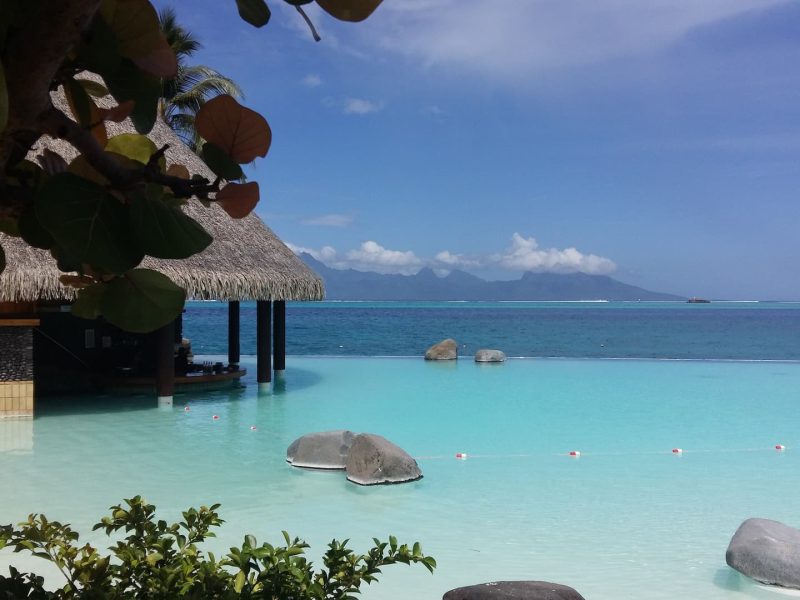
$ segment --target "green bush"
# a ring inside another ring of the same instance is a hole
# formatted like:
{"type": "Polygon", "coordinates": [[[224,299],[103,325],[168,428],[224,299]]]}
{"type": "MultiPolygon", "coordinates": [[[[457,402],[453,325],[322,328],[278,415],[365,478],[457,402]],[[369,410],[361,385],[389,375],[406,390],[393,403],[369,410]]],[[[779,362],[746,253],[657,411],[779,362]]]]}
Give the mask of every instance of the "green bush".
{"type": "Polygon", "coordinates": [[[50,561],[61,571],[67,582],[61,589],[46,591],[42,578],[32,573],[21,573],[12,566],[8,577],[0,575],[0,599],[101,599],[232,598],[284,600],[345,600],[355,598],[362,583],[372,583],[384,565],[419,563],[432,572],[436,565],[435,559],[423,554],[418,543],[399,545],[393,536],[386,543],[374,538],[374,546],[365,554],[355,554],[345,542],[331,541],[322,560],[325,567],[317,571],[304,555],[306,543],[283,532],[286,545],[258,544],[253,535],[246,535],[241,546],[231,548],[228,554],[219,559],[210,552],[204,553],[198,546],[206,539],[215,535],[211,530],[223,523],[217,512],[219,505],[184,511],[182,522],[170,524],[155,518],[155,507],[137,496],[111,508],[111,513],[94,526],[93,530],[102,529],[109,535],[122,531],[127,535],[109,548],[110,554],[104,555],[89,544],[79,545],[79,534],[68,525],[49,520],[43,515],[32,514],[16,529],[12,525],[0,526],[0,548],[9,547],[16,552],[26,552],[50,561]]]}

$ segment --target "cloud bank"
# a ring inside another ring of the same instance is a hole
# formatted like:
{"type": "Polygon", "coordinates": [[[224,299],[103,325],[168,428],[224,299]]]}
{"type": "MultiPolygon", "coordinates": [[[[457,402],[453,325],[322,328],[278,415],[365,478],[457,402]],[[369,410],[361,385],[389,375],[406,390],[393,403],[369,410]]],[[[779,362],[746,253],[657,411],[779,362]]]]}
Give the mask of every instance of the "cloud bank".
{"type": "Polygon", "coordinates": [[[696,28],[715,24],[753,10],[766,10],[786,0],[632,0],[572,0],[568,2],[540,0],[404,0],[382,4],[365,36],[367,44],[389,52],[403,54],[413,61],[428,66],[459,67],[495,78],[522,81],[546,72],[598,64],[617,59],[643,56],[667,48],[696,28]]]}
{"type": "Polygon", "coordinates": [[[502,252],[480,256],[474,256],[442,250],[431,258],[422,258],[409,250],[404,251],[388,249],[374,241],[363,242],[358,248],[341,253],[331,246],[315,249],[287,244],[296,254],[305,252],[332,268],[371,271],[382,273],[413,274],[426,266],[434,269],[439,273],[455,269],[473,270],[496,269],[518,273],[525,272],[572,273],[579,272],[596,275],[606,275],[616,271],[617,266],[611,259],[591,254],[586,254],[573,247],[563,249],[540,248],[534,237],[525,237],[515,232],[511,239],[511,245],[502,252]]]}

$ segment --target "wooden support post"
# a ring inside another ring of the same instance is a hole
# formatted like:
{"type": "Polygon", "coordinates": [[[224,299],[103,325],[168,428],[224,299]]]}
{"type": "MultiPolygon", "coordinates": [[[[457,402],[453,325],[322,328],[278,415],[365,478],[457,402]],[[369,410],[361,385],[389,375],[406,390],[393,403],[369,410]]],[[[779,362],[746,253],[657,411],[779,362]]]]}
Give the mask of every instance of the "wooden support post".
{"type": "Polygon", "coordinates": [[[274,364],[274,370],[281,372],[285,370],[286,359],[286,303],[282,300],[273,302],[273,342],[274,364]]]}
{"type": "Polygon", "coordinates": [[[271,380],[271,316],[272,302],[260,300],[257,303],[257,338],[256,342],[257,348],[257,382],[260,384],[268,384],[271,380]]]}
{"type": "Polygon", "coordinates": [[[155,341],[156,375],[156,390],[158,398],[160,404],[171,404],[174,391],[175,372],[174,367],[175,323],[173,321],[154,332],[155,341]]]}
{"type": "Polygon", "coordinates": [[[240,361],[240,301],[230,301],[228,304],[228,359],[229,365],[239,365],[240,361]]]}

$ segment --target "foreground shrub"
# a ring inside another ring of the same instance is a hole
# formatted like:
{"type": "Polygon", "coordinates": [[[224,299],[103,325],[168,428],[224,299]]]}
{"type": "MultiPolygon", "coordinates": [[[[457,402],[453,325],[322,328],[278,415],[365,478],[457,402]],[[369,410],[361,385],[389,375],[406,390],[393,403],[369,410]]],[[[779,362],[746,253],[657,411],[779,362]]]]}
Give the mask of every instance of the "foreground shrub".
{"type": "Polygon", "coordinates": [[[286,546],[258,545],[253,535],[246,535],[243,543],[218,560],[213,553],[200,551],[199,544],[215,534],[210,530],[224,523],[216,511],[220,505],[190,509],[182,513],[183,521],[171,524],[155,519],[155,507],[137,496],[111,508],[111,513],[94,526],[93,530],[102,529],[109,535],[122,531],[127,535],[109,548],[110,554],[102,554],[89,544],[79,545],[79,534],[68,525],[49,520],[43,515],[32,514],[16,529],[12,525],[0,526],[0,549],[8,546],[16,552],[26,552],[52,562],[66,578],[67,583],[60,589],[48,592],[41,577],[31,573],[21,573],[12,566],[8,577],[0,575],[0,599],[23,598],[38,599],[80,599],[253,598],[277,600],[344,600],[356,598],[362,583],[372,583],[384,565],[419,563],[432,572],[436,565],[435,559],[423,554],[418,543],[400,546],[392,535],[387,543],[374,539],[374,546],[365,554],[355,554],[345,542],[331,541],[322,560],[325,568],[318,570],[305,557],[306,543],[283,532],[286,546]]]}

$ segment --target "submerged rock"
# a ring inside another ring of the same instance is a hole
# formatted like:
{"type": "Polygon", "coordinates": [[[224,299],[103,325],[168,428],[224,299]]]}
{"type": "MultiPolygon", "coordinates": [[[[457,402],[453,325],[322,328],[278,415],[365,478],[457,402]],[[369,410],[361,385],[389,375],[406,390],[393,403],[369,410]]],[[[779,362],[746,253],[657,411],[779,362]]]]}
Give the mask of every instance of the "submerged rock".
{"type": "Polygon", "coordinates": [[[500,350],[492,349],[479,349],[476,353],[474,358],[475,362],[485,362],[492,363],[505,362],[506,358],[505,353],[500,350]]]}
{"type": "Polygon", "coordinates": [[[448,338],[428,348],[425,354],[425,360],[452,360],[457,359],[457,343],[455,340],[448,338]]]}
{"type": "Polygon", "coordinates": [[[398,446],[378,435],[372,434],[359,434],[353,441],[346,463],[347,480],[362,485],[371,485],[408,482],[422,478],[422,473],[415,459],[398,446]]]}
{"type": "Polygon", "coordinates": [[[726,553],[726,563],[738,571],[760,582],[792,588],[800,588],[800,531],[777,521],[758,518],[752,518],[743,522],[732,537],[726,553]]]}
{"type": "Polygon", "coordinates": [[[296,467],[323,469],[344,469],[351,446],[356,436],[351,430],[334,430],[307,434],[294,441],[287,449],[287,462],[296,467]]]}
{"type": "Polygon", "coordinates": [[[443,600],[585,600],[577,591],[570,587],[558,584],[540,581],[499,581],[458,588],[444,593],[443,600]]]}

